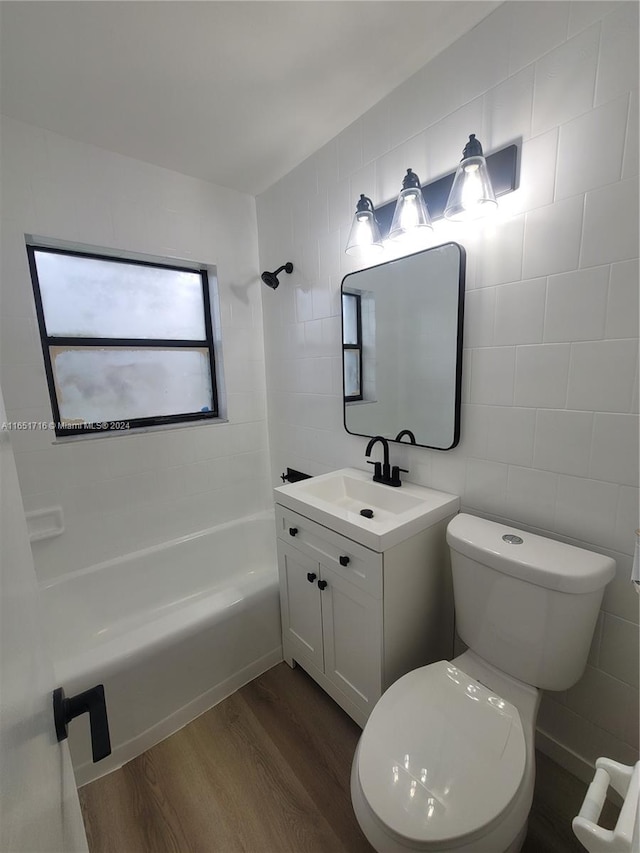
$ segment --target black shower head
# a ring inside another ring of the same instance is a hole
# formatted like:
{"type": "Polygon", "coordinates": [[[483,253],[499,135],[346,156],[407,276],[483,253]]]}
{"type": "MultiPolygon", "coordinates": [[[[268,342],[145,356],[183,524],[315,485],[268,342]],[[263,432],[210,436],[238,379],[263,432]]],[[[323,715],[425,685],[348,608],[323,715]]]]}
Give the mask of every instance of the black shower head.
{"type": "Polygon", "coordinates": [[[266,271],[261,274],[262,281],[270,288],[275,289],[279,286],[279,281],[275,273],[266,271]]]}
{"type": "Polygon", "coordinates": [[[291,274],[293,270],[293,263],[288,262],[281,266],[273,272],[264,271],[261,275],[261,280],[269,287],[275,290],[279,285],[278,275],[284,270],[287,274],[291,274]]]}

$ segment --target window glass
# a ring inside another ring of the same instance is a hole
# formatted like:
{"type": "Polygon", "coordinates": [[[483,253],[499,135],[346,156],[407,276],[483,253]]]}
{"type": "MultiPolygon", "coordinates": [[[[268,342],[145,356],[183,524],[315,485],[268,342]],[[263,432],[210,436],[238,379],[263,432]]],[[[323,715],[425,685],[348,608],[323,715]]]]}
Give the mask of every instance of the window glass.
{"type": "Polygon", "coordinates": [[[358,336],[358,297],[353,295],[343,294],[342,298],[343,304],[343,344],[348,345],[356,345],[359,343],[358,336]]]}
{"type": "Polygon", "coordinates": [[[181,422],[216,417],[218,413],[214,356],[213,324],[207,271],[96,255],[69,250],[27,245],[53,418],[58,435],[114,430],[181,422]]]}
{"type": "Polygon", "coordinates": [[[361,396],[360,383],[360,350],[356,349],[344,349],[344,391],[345,397],[358,398],[361,396]]]}
{"type": "Polygon", "coordinates": [[[204,340],[205,335],[201,273],[83,256],[36,250],[35,259],[48,335],[99,338],[127,338],[204,340]]]}
{"type": "Polygon", "coordinates": [[[93,423],[169,416],[174,414],[210,411],[212,406],[212,388],[208,352],[202,349],[126,349],[122,348],[104,349],[51,347],[51,357],[61,419],[62,423],[79,422],[93,423]]]}

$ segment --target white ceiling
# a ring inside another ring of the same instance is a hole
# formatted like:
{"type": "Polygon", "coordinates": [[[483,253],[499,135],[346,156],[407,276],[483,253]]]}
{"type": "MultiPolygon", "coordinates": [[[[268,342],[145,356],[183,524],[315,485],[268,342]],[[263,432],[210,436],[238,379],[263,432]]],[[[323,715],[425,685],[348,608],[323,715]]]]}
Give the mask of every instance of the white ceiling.
{"type": "Polygon", "coordinates": [[[309,156],[499,5],[481,0],[409,1],[256,0],[144,2],[138,0],[83,2],[17,2],[0,2],[0,108],[3,113],[72,138],[241,191],[258,194],[309,156]]]}

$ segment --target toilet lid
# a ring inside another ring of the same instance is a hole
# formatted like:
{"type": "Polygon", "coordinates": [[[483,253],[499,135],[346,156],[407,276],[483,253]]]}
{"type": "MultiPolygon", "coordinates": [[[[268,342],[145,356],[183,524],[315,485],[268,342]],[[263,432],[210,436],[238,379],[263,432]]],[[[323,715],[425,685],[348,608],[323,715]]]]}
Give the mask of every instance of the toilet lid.
{"type": "Polygon", "coordinates": [[[515,707],[446,660],[408,673],[389,688],[376,705],[365,727],[360,741],[358,766],[361,789],[371,808],[391,831],[414,842],[437,842],[477,832],[500,815],[516,795],[524,774],[526,761],[525,739],[519,714],[515,707]]]}

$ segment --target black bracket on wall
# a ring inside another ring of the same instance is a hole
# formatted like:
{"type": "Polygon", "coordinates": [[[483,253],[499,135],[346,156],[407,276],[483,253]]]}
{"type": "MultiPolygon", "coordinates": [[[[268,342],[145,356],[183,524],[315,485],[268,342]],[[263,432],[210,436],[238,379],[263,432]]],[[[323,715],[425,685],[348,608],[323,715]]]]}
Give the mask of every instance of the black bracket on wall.
{"type": "Polygon", "coordinates": [[[93,763],[95,763],[111,754],[111,748],[104,689],[103,685],[99,684],[88,690],[66,699],[63,688],[56,688],[53,692],[53,709],[56,734],[59,743],[68,737],[67,725],[72,719],[84,713],[89,713],[93,763]]]}
{"type": "Polygon", "coordinates": [[[311,475],[292,469],[287,466],[286,472],[280,475],[283,483],[287,482],[292,483],[298,482],[302,480],[311,478],[311,475]]]}
{"type": "MultiPolygon", "coordinates": [[[[486,157],[487,168],[489,173],[496,198],[514,191],[518,185],[518,145],[512,144],[491,154],[486,157]]],[[[444,212],[455,175],[454,171],[428,184],[422,185],[422,191],[432,222],[444,218],[444,212]]],[[[396,204],[396,198],[389,202],[376,208],[375,215],[383,237],[389,232],[396,204]]]]}

